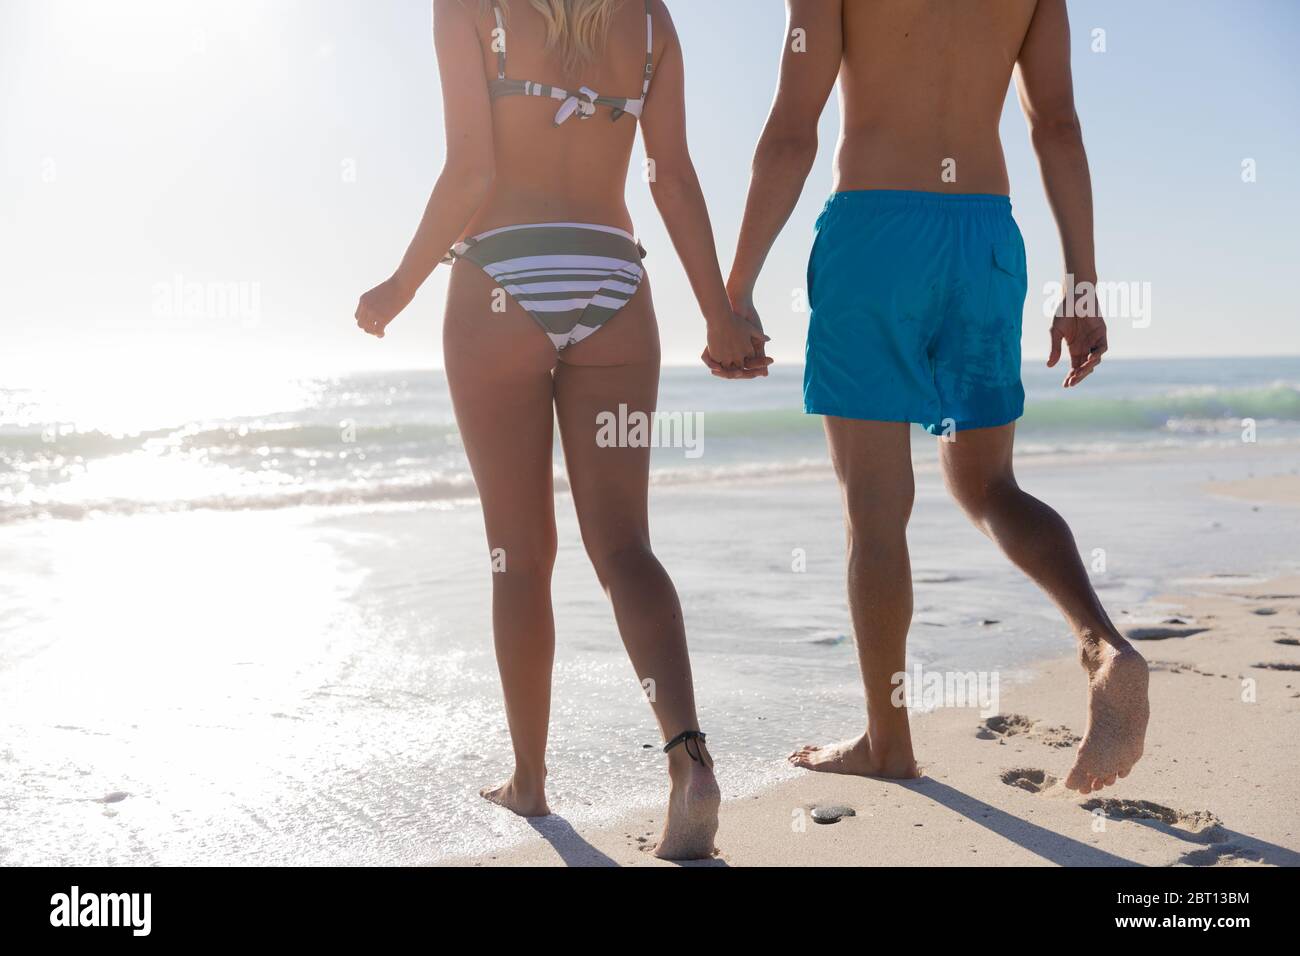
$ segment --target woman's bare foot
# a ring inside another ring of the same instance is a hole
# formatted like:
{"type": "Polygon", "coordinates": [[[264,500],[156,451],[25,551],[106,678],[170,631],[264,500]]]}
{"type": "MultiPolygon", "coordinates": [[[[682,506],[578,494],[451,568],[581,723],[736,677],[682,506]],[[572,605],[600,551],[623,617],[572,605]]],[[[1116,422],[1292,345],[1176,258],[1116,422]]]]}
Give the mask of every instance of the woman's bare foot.
{"type": "Polygon", "coordinates": [[[541,781],[535,784],[525,784],[514,774],[509,780],[502,784],[492,787],[486,787],[480,790],[480,796],[523,817],[547,816],[550,812],[544,789],[544,775],[541,781]]]}
{"type": "Polygon", "coordinates": [[[1083,793],[1099,790],[1126,776],[1142,755],[1149,714],[1148,685],[1149,675],[1147,663],[1139,653],[1126,643],[1113,646],[1094,639],[1086,639],[1081,642],[1081,660],[1088,673],[1089,691],[1087,727],[1074,764],[1066,777],[1065,786],[1083,793]]]}
{"type": "Polygon", "coordinates": [[[919,778],[920,773],[914,758],[909,734],[905,729],[900,737],[890,739],[882,734],[873,742],[869,730],[860,737],[827,746],[805,745],[787,758],[796,766],[813,771],[901,779],[919,778]]]}
{"type": "Polygon", "coordinates": [[[700,752],[706,763],[692,761],[680,747],[671,752],[669,770],[671,785],[669,805],[663,833],[653,854],[661,859],[678,861],[708,859],[714,855],[720,800],[720,791],[712,770],[712,761],[701,745],[700,752]]]}

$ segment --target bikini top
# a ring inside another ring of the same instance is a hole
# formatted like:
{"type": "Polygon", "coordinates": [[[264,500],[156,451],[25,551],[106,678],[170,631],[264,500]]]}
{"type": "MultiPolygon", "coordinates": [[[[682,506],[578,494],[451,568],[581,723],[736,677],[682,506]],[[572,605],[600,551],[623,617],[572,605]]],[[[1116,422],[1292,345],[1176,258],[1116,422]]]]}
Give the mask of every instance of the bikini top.
{"type": "Polygon", "coordinates": [[[645,0],[647,31],[647,50],[643,86],[640,97],[636,99],[604,96],[584,85],[576,93],[558,87],[527,80],[510,79],[506,77],[506,45],[502,11],[499,0],[493,0],[493,4],[499,38],[497,55],[498,75],[489,85],[492,99],[519,95],[547,97],[563,101],[555,117],[554,123],[557,127],[576,114],[582,119],[589,119],[595,114],[597,105],[611,109],[611,120],[616,121],[626,113],[640,118],[653,74],[653,36],[650,0],[645,0]]]}

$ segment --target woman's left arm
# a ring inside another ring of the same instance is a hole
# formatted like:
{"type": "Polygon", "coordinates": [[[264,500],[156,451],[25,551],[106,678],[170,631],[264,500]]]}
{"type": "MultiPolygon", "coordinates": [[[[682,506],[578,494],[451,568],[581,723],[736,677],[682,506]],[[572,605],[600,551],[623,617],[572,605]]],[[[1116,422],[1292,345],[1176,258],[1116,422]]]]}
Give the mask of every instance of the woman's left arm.
{"type": "Polygon", "coordinates": [[[480,42],[473,13],[459,0],[433,0],[434,38],[444,103],[446,158],[417,231],[396,271],[389,279],[362,295],[356,314],[357,325],[367,332],[381,338],[387,325],[409,304],[418,289],[456,241],[487,194],[494,175],[491,103],[484,75],[480,42]]]}

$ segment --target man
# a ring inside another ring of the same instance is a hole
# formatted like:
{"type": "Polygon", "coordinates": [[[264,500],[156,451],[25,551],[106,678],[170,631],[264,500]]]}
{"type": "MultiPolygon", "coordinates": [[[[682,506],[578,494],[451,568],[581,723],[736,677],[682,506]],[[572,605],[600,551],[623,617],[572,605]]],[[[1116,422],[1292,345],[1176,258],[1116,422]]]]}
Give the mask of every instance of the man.
{"type": "MultiPolygon", "coordinates": [[[[1065,300],[1051,328],[1051,367],[1067,346],[1071,362],[1063,387],[1076,387],[1097,369],[1106,350],[1106,325],[1092,305],[1096,279],[1090,177],[1073,98],[1066,0],[788,0],[789,21],[778,92],[755,156],[749,198],[728,288],[735,310],[757,322],[752,295],[763,262],[799,197],[817,152],[817,122],[836,79],[841,89],[842,133],[836,154],[836,188],[820,220],[807,275],[811,309],[805,377],[805,409],[824,416],[831,458],[841,486],[847,527],[849,601],[867,701],[867,728],[862,735],[831,746],[804,746],[790,760],[810,770],[900,778],[918,776],[905,708],[891,705],[892,676],[903,671],[913,596],[905,531],[913,501],[909,422],[920,423],[935,435],[946,485],[973,522],[1058,605],[1075,635],[1088,682],[1088,723],[1066,785],[1086,794],[1127,775],[1142,753],[1148,714],[1148,665],[1113,626],[1094,591],[1067,525],[1051,508],[1019,489],[1011,467],[1015,422],[1024,409],[1019,370],[1021,323],[1027,281],[1023,241],[1011,215],[1008,177],[997,131],[1012,70],[1064,248],[1065,300]]],[[[714,368],[726,378],[753,374],[714,368]]]]}

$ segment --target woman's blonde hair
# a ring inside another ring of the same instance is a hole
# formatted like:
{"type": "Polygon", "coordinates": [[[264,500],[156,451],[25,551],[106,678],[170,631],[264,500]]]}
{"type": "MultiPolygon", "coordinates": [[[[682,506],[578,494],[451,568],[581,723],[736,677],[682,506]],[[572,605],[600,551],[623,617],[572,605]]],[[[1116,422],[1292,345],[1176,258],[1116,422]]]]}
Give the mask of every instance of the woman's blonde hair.
{"type": "MultiPolygon", "coordinates": [[[[603,50],[614,10],[624,0],[529,0],[530,5],[543,17],[546,25],[546,45],[548,50],[559,50],[565,70],[571,72],[596,60],[603,50]]],[[[508,12],[508,0],[499,0],[504,12],[508,12]]],[[[482,0],[490,8],[492,0],[482,0]]]]}

